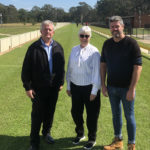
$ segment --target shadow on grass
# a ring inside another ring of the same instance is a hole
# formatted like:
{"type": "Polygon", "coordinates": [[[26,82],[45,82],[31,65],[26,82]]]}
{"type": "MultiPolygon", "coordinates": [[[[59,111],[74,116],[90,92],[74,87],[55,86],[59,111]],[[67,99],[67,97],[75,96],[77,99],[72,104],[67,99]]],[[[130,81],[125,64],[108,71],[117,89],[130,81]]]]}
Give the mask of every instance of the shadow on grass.
{"type": "MultiPolygon", "coordinates": [[[[28,150],[29,146],[30,139],[29,136],[24,136],[16,137],[4,135],[0,135],[0,150],[28,150]]],[[[73,138],[71,137],[56,139],[55,140],[55,144],[49,144],[45,143],[45,140],[44,142],[41,136],[40,150],[83,150],[83,145],[87,142],[85,141],[82,142],[78,145],[73,145],[72,142],[73,138]]],[[[103,146],[95,145],[95,147],[91,150],[103,150],[103,146]]]]}

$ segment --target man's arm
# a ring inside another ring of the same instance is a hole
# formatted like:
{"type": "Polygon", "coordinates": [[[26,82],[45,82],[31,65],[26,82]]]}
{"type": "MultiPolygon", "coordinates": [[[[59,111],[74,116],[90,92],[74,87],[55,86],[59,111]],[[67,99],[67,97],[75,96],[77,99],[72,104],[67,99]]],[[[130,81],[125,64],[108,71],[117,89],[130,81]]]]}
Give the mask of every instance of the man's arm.
{"type": "Polygon", "coordinates": [[[60,55],[62,56],[58,57],[59,61],[58,59],[59,63],[59,64],[60,78],[61,79],[60,82],[61,82],[60,87],[60,91],[62,89],[64,84],[65,70],[65,64],[64,51],[62,47],[61,45],[61,51],[60,55]]]}
{"type": "Polygon", "coordinates": [[[102,62],[101,61],[100,69],[101,81],[102,87],[102,91],[103,95],[107,97],[108,95],[107,88],[105,83],[106,77],[106,71],[107,67],[106,63],[102,62]]]}
{"type": "Polygon", "coordinates": [[[30,88],[31,84],[31,64],[30,53],[29,48],[25,56],[23,64],[21,73],[21,77],[23,84],[23,86],[27,92],[28,91],[31,90],[31,86],[30,88]]]}
{"type": "Polygon", "coordinates": [[[135,91],[136,85],[140,77],[141,72],[142,70],[142,66],[136,65],[134,65],[132,76],[131,83],[129,87],[129,89],[127,93],[126,98],[127,100],[132,101],[134,99],[135,95],[135,91]]]}
{"type": "Polygon", "coordinates": [[[52,48],[52,56],[53,66],[52,70],[54,71],[52,71],[54,76],[53,75],[52,84],[55,86],[59,86],[59,90],[61,90],[63,85],[64,85],[64,81],[65,71],[64,67],[65,65],[64,52],[63,48],[58,42],[54,41],[54,43],[53,41],[54,45],[57,45],[53,47],[55,48],[52,48]]]}

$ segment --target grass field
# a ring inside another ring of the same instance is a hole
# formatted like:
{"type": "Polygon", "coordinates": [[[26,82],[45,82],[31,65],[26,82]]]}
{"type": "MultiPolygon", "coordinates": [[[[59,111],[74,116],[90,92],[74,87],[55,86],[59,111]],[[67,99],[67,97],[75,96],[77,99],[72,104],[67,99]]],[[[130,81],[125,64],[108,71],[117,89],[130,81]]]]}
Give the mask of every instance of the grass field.
{"type": "MultiPolygon", "coordinates": [[[[30,122],[31,103],[29,98],[25,94],[21,81],[20,76],[22,64],[27,47],[32,43],[30,42],[4,55],[0,56],[0,121],[0,150],[27,150],[29,146],[30,122]]],[[[147,56],[143,56],[143,69],[142,73],[141,78],[137,86],[135,109],[137,128],[136,146],[137,150],[149,150],[150,148],[150,87],[150,60],[147,56]]],[[[63,89],[60,93],[55,115],[54,122],[52,130],[52,136],[56,139],[56,143],[53,145],[48,145],[43,141],[41,136],[41,150],[83,150],[83,145],[86,141],[83,142],[77,146],[74,146],[71,141],[76,135],[74,129],[75,126],[71,117],[70,111],[71,107],[71,102],[70,98],[66,95],[66,82],[63,89]]],[[[97,139],[97,143],[93,150],[102,150],[104,145],[110,143],[113,137],[113,130],[111,118],[112,118],[110,106],[108,98],[101,97],[101,112],[99,117],[98,126],[97,139]]],[[[56,31],[54,38],[55,39],[62,44],[65,53],[66,67],[68,60],[71,48],[79,43],[77,35],[79,29],[74,25],[70,25],[57,30],[56,31]]],[[[94,33],[91,39],[91,43],[97,47],[101,52],[102,45],[106,38],[101,37],[94,33]]],[[[127,143],[126,123],[124,119],[123,127],[124,147],[125,150],[128,147],[126,145],[127,143]]],[[[87,130],[85,124],[85,134],[87,138],[87,130]]],[[[83,115],[86,117],[86,114],[83,115]]]]}
{"type": "Polygon", "coordinates": [[[91,26],[91,28],[95,30],[103,33],[107,35],[110,35],[111,36],[110,30],[107,28],[103,28],[95,26],[91,26]]]}
{"type": "MultiPolygon", "coordinates": [[[[0,38],[7,37],[7,36],[19,34],[28,32],[36,30],[39,30],[40,28],[40,23],[37,23],[33,25],[30,23],[22,24],[24,23],[11,23],[9,24],[0,24],[0,34],[0,38]],[[7,34],[5,35],[1,35],[2,34],[7,34]]],[[[53,24],[56,25],[56,23],[53,24]]]]}
{"type": "Polygon", "coordinates": [[[134,28],[133,30],[133,34],[142,34],[143,36],[143,33],[146,34],[150,35],[150,28],[134,28]]]}
{"type": "Polygon", "coordinates": [[[0,38],[4,38],[8,36],[5,35],[0,35],[0,38]]]}
{"type": "Polygon", "coordinates": [[[28,24],[23,25],[25,24],[19,24],[15,23],[17,24],[6,24],[0,25],[0,33],[5,34],[13,35],[18,34],[19,34],[32,31],[37,30],[39,30],[40,26],[40,24],[34,24],[36,25],[28,24]]]}
{"type": "MultiPolygon", "coordinates": [[[[111,36],[110,30],[107,28],[95,27],[97,26],[91,26],[91,28],[95,30],[105,34],[111,36]]],[[[132,36],[132,39],[133,37],[136,41],[137,40],[138,43],[140,47],[147,49],[150,51],[150,43],[148,44],[149,43],[144,43],[139,41],[140,39],[135,37],[136,36],[132,36]]],[[[144,34],[148,33],[150,36],[150,33],[148,31],[150,30],[146,29],[148,30],[145,29],[146,33],[144,34]]],[[[134,28],[134,30],[135,30],[135,29],[134,28]]]]}

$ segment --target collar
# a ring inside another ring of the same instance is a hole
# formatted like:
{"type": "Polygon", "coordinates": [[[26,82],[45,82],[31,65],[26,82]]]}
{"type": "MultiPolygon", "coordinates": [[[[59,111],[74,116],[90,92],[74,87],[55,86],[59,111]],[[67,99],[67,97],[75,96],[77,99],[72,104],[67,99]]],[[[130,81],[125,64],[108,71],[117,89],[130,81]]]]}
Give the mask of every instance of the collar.
{"type": "Polygon", "coordinates": [[[88,45],[82,48],[79,44],[76,52],[76,57],[80,55],[81,51],[83,52],[84,51],[88,49],[90,45],[88,42],[88,45]]]}
{"type": "Polygon", "coordinates": [[[40,38],[41,42],[44,47],[48,47],[52,46],[53,42],[53,38],[49,46],[46,45],[42,38],[40,38]]]}
{"type": "Polygon", "coordinates": [[[80,44],[80,50],[87,50],[89,48],[90,44],[89,43],[84,47],[82,48],[80,44]]]}

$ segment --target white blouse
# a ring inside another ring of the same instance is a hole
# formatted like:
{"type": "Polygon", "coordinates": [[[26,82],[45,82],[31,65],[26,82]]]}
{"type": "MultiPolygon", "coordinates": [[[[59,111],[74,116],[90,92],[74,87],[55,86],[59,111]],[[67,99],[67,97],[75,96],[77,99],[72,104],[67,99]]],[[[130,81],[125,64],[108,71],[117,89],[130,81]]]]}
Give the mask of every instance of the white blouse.
{"type": "Polygon", "coordinates": [[[76,85],[83,86],[92,84],[92,89],[91,94],[92,94],[96,95],[98,90],[99,90],[101,85],[100,74],[100,54],[97,48],[90,44],[89,43],[86,47],[82,48],[81,49],[80,45],[73,47],[70,55],[68,65],[66,77],[67,83],[67,90],[70,90],[70,82],[74,83],[76,85]]]}

